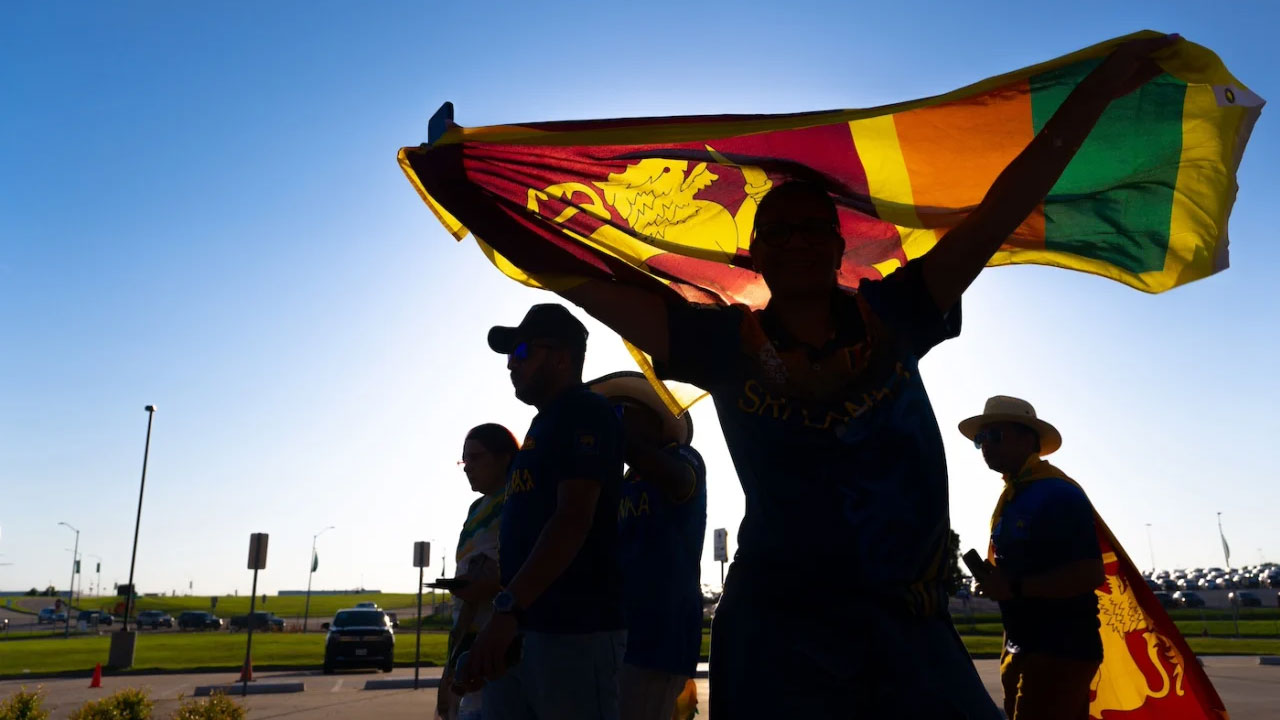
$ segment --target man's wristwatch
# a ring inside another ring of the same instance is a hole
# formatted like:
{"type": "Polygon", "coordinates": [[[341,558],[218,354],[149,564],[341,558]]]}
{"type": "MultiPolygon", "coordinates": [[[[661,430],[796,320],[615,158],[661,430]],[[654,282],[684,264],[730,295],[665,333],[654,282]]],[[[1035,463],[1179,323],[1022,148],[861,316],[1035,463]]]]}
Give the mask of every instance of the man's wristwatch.
{"type": "Polygon", "coordinates": [[[504,590],[497,593],[494,597],[492,603],[494,612],[498,614],[510,615],[518,621],[521,619],[523,609],[517,606],[514,596],[508,591],[504,590]]]}

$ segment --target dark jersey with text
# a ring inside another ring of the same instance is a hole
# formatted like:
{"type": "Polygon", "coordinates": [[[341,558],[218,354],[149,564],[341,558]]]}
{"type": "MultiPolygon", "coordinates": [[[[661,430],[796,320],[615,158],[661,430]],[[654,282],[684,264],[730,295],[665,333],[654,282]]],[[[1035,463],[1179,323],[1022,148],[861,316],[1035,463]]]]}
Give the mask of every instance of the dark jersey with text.
{"type": "Polygon", "coordinates": [[[665,377],[691,382],[710,392],[747,501],[735,561],[769,569],[761,575],[807,583],[817,578],[893,602],[906,601],[911,612],[929,615],[946,607],[943,585],[949,524],[947,474],[942,439],[917,364],[932,346],[959,333],[960,307],[940,312],[925,286],[917,261],[879,281],[863,281],[855,294],[837,291],[831,299],[837,330],[824,346],[815,349],[791,339],[766,310],[752,313],[743,307],[687,306],[671,309],[669,361],[658,369],[665,377]]]}
{"type": "Polygon", "coordinates": [[[622,497],[618,510],[625,607],[628,632],[625,663],[688,677],[694,674],[701,650],[702,599],[700,583],[700,566],[705,535],[707,502],[705,465],[699,453],[688,445],[674,445],[663,450],[680,462],[693,477],[696,484],[690,496],[675,503],[658,487],[633,470],[624,477],[622,497]]]}
{"type": "Polygon", "coordinates": [[[512,464],[501,521],[499,554],[502,584],[508,585],[528,558],[543,529],[556,510],[560,482],[567,478],[583,478],[599,483],[600,493],[592,525],[584,544],[567,569],[525,611],[521,626],[525,630],[555,633],[584,633],[624,629],[618,549],[617,511],[623,471],[621,422],[606,399],[579,385],[565,392],[536,415],[512,464]]]}

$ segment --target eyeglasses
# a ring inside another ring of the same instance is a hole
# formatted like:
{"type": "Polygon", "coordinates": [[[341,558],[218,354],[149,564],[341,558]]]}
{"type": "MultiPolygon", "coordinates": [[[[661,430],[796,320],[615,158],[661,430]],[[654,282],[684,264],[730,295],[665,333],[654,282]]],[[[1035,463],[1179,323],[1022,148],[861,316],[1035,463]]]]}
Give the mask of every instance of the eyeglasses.
{"type": "Polygon", "coordinates": [[[534,348],[541,348],[548,349],[557,347],[555,344],[546,342],[522,341],[515,346],[508,355],[509,359],[521,361],[528,360],[531,355],[534,348]]]}
{"type": "Polygon", "coordinates": [[[834,237],[839,237],[839,225],[828,220],[815,218],[796,223],[774,222],[757,226],[755,236],[756,242],[779,248],[795,245],[806,247],[813,247],[829,241],[834,237]]]}
{"type": "Polygon", "coordinates": [[[985,429],[980,431],[975,435],[974,440],[975,448],[980,449],[986,444],[993,443],[998,443],[1002,441],[1003,437],[1003,433],[998,429],[985,429]]]}
{"type": "Polygon", "coordinates": [[[481,451],[469,454],[464,454],[462,459],[456,463],[459,468],[465,468],[468,464],[476,462],[479,458],[490,455],[490,453],[486,451],[481,451]]]}

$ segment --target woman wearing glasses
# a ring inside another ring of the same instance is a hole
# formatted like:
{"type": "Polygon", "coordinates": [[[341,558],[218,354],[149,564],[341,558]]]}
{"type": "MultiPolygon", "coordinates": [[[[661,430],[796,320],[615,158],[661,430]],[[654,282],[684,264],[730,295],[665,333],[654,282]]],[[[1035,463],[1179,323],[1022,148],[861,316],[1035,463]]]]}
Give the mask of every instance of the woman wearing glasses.
{"type": "Polygon", "coordinates": [[[470,507],[458,541],[456,559],[460,584],[451,591],[455,599],[453,611],[454,625],[449,637],[448,664],[438,694],[437,715],[444,720],[478,720],[481,716],[481,693],[470,693],[461,697],[451,691],[455,660],[468,649],[492,612],[490,601],[499,588],[498,557],[498,537],[508,471],[512,460],[519,449],[516,439],[508,429],[499,424],[487,423],[471,429],[464,440],[462,459],[458,464],[463,470],[472,489],[481,495],[470,507]]]}

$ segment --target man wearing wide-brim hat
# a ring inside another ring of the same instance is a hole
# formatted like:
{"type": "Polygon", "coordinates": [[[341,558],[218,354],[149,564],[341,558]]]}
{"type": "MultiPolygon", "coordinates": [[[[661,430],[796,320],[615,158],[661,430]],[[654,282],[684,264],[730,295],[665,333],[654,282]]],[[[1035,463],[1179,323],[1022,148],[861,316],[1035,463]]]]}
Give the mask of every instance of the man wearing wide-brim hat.
{"type": "Polygon", "coordinates": [[[702,597],[700,583],[700,567],[706,523],[706,500],[705,466],[699,454],[690,445],[694,428],[687,412],[678,418],[667,408],[644,375],[634,371],[613,373],[587,383],[590,390],[608,399],[623,420],[624,458],[628,467],[623,483],[618,513],[619,541],[628,636],[623,666],[618,678],[621,720],[671,720],[677,697],[695,672],[701,649],[702,597]]]}
{"type": "Polygon", "coordinates": [[[1001,667],[1005,711],[1010,720],[1084,719],[1089,717],[1090,685],[1103,658],[1095,589],[1106,581],[1091,504],[1080,486],[1041,457],[1059,449],[1063,441],[1057,428],[1038,417],[1030,402],[1013,397],[996,396],[987,400],[983,413],[960,422],[960,432],[976,444],[989,467],[1001,474],[1006,485],[992,517],[988,561],[983,571],[975,571],[982,593],[999,602],[1005,633],[1001,667]]]}

